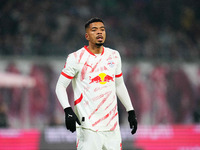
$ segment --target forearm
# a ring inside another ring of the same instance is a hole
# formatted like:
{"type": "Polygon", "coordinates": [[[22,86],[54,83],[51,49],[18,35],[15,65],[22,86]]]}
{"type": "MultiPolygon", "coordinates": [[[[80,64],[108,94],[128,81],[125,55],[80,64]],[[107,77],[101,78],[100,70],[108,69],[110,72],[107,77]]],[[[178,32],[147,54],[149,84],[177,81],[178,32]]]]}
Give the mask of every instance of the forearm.
{"type": "Polygon", "coordinates": [[[116,93],[119,99],[122,103],[126,109],[127,112],[131,110],[133,110],[133,106],[132,105],[131,100],[126,87],[124,83],[123,77],[119,77],[121,78],[116,78],[116,93]]]}
{"type": "Polygon", "coordinates": [[[68,96],[66,90],[66,89],[70,83],[71,81],[71,80],[66,78],[61,75],[60,76],[57,82],[56,88],[55,92],[56,90],[56,94],[58,99],[60,103],[63,108],[64,109],[68,107],[70,107],[69,101],[68,100],[68,96]]]}

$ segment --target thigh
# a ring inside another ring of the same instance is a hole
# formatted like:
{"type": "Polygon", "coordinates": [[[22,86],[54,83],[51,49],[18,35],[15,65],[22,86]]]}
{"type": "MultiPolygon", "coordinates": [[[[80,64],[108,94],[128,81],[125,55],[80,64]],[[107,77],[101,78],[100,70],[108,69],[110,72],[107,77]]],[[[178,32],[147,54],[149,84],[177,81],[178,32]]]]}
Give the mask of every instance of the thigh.
{"type": "Polygon", "coordinates": [[[102,150],[102,145],[103,145],[100,137],[98,133],[99,132],[95,132],[87,129],[77,128],[77,150],[102,150]]]}
{"type": "Polygon", "coordinates": [[[119,130],[114,130],[116,131],[107,132],[106,131],[104,136],[107,137],[103,139],[105,139],[104,143],[103,150],[122,150],[122,146],[121,135],[119,130]]]}

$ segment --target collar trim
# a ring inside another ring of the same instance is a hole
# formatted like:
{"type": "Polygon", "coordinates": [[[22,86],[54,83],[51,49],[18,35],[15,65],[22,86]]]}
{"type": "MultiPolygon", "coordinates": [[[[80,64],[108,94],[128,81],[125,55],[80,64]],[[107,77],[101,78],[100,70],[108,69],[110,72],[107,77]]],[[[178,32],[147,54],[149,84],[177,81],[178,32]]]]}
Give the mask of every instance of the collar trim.
{"type": "MultiPolygon", "coordinates": [[[[96,57],[97,56],[88,49],[88,46],[85,45],[84,48],[92,55],[96,57]]],[[[101,54],[102,56],[104,53],[104,48],[103,46],[103,50],[101,54]]]]}

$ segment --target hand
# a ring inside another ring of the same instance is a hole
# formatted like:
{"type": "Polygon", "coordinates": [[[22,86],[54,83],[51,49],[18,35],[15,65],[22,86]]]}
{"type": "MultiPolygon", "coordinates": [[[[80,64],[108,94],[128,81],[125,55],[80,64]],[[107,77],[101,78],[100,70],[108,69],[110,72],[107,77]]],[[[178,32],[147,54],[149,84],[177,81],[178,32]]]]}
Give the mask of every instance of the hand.
{"type": "Polygon", "coordinates": [[[135,113],[135,111],[133,110],[129,111],[128,112],[128,119],[130,126],[131,130],[132,129],[131,133],[134,134],[136,133],[137,129],[137,119],[135,113]]]}
{"type": "Polygon", "coordinates": [[[65,120],[66,128],[72,132],[76,131],[76,121],[80,126],[81,124],[76,115],[73,111],[71,107],[68,107],[64,109],[65,115],[65,120]]]}

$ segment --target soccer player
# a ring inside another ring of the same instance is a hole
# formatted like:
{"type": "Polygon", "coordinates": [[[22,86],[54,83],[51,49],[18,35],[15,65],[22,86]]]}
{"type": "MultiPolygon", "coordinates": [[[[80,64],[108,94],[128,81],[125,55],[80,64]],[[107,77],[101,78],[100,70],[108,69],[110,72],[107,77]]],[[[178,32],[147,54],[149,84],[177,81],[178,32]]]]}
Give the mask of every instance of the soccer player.
{"type": "Polygon", "coordinates": [[[103,46],[106,38],[106,32],[103,20],[99,18],[91,18],[85,25],[85,37],[88,42],[88,46],[85,46],[69,55],[66,60],[66,63],[57,82],[56,89],[56,93],[65,113],[65,120],[66,128],[72,132],[77,131],[77,150],[121,150],[122,148],[121,138],[118,118],[117,99],[117,95],[128,113],[128,119],[133,135],[137,129],[137,119],[130,98],[123,80],[123,77],[121,67],[121,59],[118,51],[103,46]],[[74,93],[74,111],[68,102],[68,98],[66,90],[71,81],[74,93]]]}

